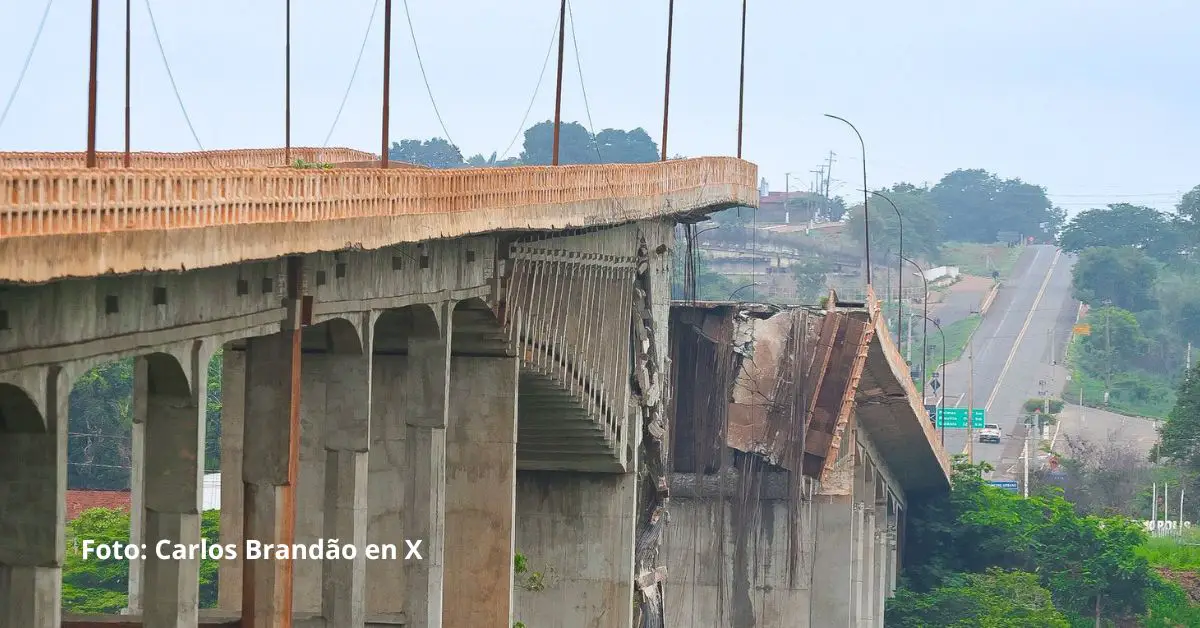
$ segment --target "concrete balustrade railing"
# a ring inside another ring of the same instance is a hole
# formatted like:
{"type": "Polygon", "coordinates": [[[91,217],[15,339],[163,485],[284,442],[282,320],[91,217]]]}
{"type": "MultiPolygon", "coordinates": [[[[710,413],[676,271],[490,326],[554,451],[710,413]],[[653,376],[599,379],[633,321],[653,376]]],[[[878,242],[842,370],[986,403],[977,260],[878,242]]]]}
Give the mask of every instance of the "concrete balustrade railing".
{"type": "Polygon", "coordinates": [[[450,170],[314,169],[61,169],[0,171],[0,238],[239,225],[323,221],[386,216],[455,213],[638,197],[661,197],[713,185],[725,187],[732,193],[725,203],[753,196],[757,168],[750,163],[727,157],[707,157],[645,164],[457,169],[450,170]]]}
{"type": "MultiPolygon", "coordinates": [[[[167,152],[131,152],[131,167],[136,168],[235,168],[280,167],[289,165],[284,148],[268,148],[264,149],[242,149],[171,153],[167,152]]],[[[86,164],[86,154],[82,152],[0,152],[0,171],[10,169],[65,169],[84,168],[86,164]]],[[[337,147],[324,148],[304,147],[293,147],[290,152],[290,160],[300,159],[308,162],[335,163],[377,161],[378,157],[370,153],[353,149],[337,147]]],[[[114,151],[97,152],[97,167],[108,169],[123,167],[123,153],[114,151]]]]}

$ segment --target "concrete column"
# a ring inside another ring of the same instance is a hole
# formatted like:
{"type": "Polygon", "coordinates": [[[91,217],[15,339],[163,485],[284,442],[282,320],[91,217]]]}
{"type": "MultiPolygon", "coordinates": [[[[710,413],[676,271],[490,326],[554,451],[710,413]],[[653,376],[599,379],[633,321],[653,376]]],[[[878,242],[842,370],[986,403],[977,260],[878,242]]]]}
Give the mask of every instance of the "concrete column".
{"type": "MultiPolygon", "coordinates": [[[[41,381],[23,391],[27,398],[21,400],[27,411],[16,417],[8,414],[13,408],[5,407],[7,425],[0,426],[0,503],[6,508],[0,519],[0,626],[19,626],[23,628],[57,628],[61,623],[61,587],[64,552],[64,524],[66,480],[68,378],[56,367],[47,372],[41,369],[30,377],[41,381]]],[[[11,390],[0,391],[5,396],[22,394],[11,390]]]]}
{"type": "Polygon", "coordinates": [[[818,495],[814,497],[813,512],[815,541],[810,621],[809,625],[833,628],[852,626],[853,574],[853,565],[855,557],[855,531],[860,513],[855,509],[852,495],[818,495]]]}
{"type": "Polygon", "coordinates": [[[864,579],[863,575],[866,558],[864,544],[864,529],[866,522],[866,515],[864,505],[856,496],[853,503],[853,514],[850,540],[852,551],[850,601],[850,616],[849,625],[857,627],[864,615],[865,608],[863,604],[864,584],[864,579]]]}
{"type": "Polygon", "coordinates": [[[876,591],[875,596],[874,625],[882,627],[883,623],[886,601],[890,596],[889,580],[890,566],[890,549],[888,541],[888,526],[889,516],[887,512],[887,505],[883,504],[877,511],[879,512],[878,519],[879,524],[876,534],[876,556],[873,587],[876,591]]]}
{"type": "Polygon", "coordinates": [[[446,452],[446,503],[445,598],[456,601],[444,607],[444,623],[448,626],[510,626],[512,622],[517,394],[518,363],[515,357],[454,357],[451,363],[450,404],[446,452]]]}
{"type": "MultiPolygon", "coordinates": [[[[519,584],[515,589],[515,618],[530,626],[589,626],[603,616],[603,626],[630,627],[633,621],[633,607],[629,600],[630,584],[634,580],[633,563],[636,532],[638,475],[634,473],[590,473],[547,471],[519,471],[517,477],[516,548],[526,556],[530,571],[553,574],[547,579],[545,590],[532,590],[519,584]]],[[[690,555],[694,557],[699,548],[691,547],[694,530],[684,532],[690,555]]],[[[701,569],[717,573],[721,568],[710,560],[701,569]]],[[[674,581],[670,594],[677,595],[684,588],[674,581]]],[[[678,603],[672,616],[684,610],[688,603],[678,603]]],[[[693,576],[688,589],[701,588],[693,576]]],[[[714,499],[711,504],[720,509],[726,504],[714,499]]],[[[703,618],[703,611],[697,608],[694,613],[703,618]]],[[[697,525],[694,513],[690,525],[697,525]]],[[[696,502],[691,502],[689,510],[696,508],[696,502]]]]}
{"type": "Polygon", "coordinates": [[[324,414],[325,449],[324,539],[336,539],[341,546],[352,546],[358,552],[351,558],[325,559],[322,563],[322,616],[330,626],[353,628],[364,626],[366,563],[368,452],[372,381],[370,346],[367,342],[362,354],[324,354],[326,382],[324,414]]]}
{"type": "Polygon", "coordinates": [[[863,559],[860,582],[860,625],[866,628],[875,626],[875,606],[878,595],[876,590],[877,578],[875,577],[877,565],[877,557],[875,552],[878,542],[878,536],[876,522],[876,516],[873,506],[873,501],[864,502],[864,524],[861,531],[860,542],[863,553],[863,559]]]}
{"type": "MultiPolygon", "coordinates": [[[[244,497],[244,485],[240,480],[243,476],[243,450],[246,376],[246,352],[228,345],[222,355],[221,467],[222,478],[220,499],[221,503],[219,537],[221,544],[241,547],[243,543],[244,497]]],[[[235,612],[241,609],[241,600],[243,584],[242,560],[221,560],[218,564],[218,608],[224,611],[235,612]]]]}
{"type": "Polygon", "coordinates": [[[178,364],[174,357],[158,353],[138,360],[148,370],[145,435],[145,536],[148,555],[145,562],[143,623],[146,627],[195,626],[198,622],[200,553],[158,558],[159,551],[174,550],[176,545],[188,546],[199,543],[203,472],[208,353],[197,346],[190,351],[189,364],[178,364]]]}
{"type": "MultiPolygon", "coordinates": [[[[402,539],[421,540],[422,560],[406,561],[404,576],[407,592],[405,613],[409,626],[424,628],[440,627],[448,613],[443,607],[447,545],[447,495],[448,487],[447,428],[450,410],[451,360],[451,303],[442,317],[439,338],[410,338],[402,385],[408,406],[405,416],[405,444],[406,482],[404,486],[403,536],[394,540],[405,550],[402,539]]],[[[457,597],[455,608],[470,604],[472,597],[457,597]]],[[[447,619],[449,626],[490,624],[456,623],[447,619]]]]}
{"type": "MultiPolygon", "coordinates": [[[[404,516],[407,491],[405,485],[409,480],[406,462],[405,416],[411,404],[403,386],[409,357],[402,355],[387,355],[375,354],[372,366],[372,401],[370,433],[371,441],[368,468],[368,516],[367,543],[379,545],[390,543],[402,551],[405,534],[404,516]]],[[[371,616],[398,621],[406,606],[405,562],[396,560],[373,560],[366,563],[366,612],[371,616]]]]}
{"type": "MultiPolygon", "coordinates": [[[[148,370],[145,358],[135,359],[132,385],[130,497],[130,543],[139,546],[145,543],[144,525],[145,517],[145,424],[148,406],[148,370]]],[[[142,614],[142,606],[144,561],[135,560],[128,563],[129,573],[127,588],[128,593],[125,614],[142,614]]]]}
{"type": "MultiPolygon", "coordinates": [[[[288,516],[289,451],[292,439],[291,415],[299,410],[299,382],[293,382],[293,366],[300,358],[299,351],[293,351],[293,333],[289,331],[248,340],[245,361],[246,374],[245,397],[244,448],[254,454],[243,459],[244,501],[244,539],[265,543],[280,543],[293,536],[292,522],[288,516]]],[[[292,580],[292,561],[269,558],[248,559],[243,545],[243,588],[242,599],[243,625],[256,628],[279,627],[291,622],[284,616],[284,609],[289,605],[292,580]]]]}
{"type": "MultiPolygon", "coordinates": [[[[305,353],[300,377],[301,395],[297,481],[294,489],[296,504],[295,543],[310,546],[325,538],[324,527],[326,484],[326,383],[330,364],[325,354],[305,353]]],[[[294,561],[292,579],[293,613],[317,616],[322,615],[322,560],[308,558],[294,561]]]]}

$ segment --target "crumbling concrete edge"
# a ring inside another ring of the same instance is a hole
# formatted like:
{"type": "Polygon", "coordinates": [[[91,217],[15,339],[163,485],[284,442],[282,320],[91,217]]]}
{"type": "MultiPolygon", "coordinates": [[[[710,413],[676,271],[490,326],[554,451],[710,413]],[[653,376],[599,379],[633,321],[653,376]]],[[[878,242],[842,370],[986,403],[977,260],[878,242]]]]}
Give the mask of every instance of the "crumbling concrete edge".
{"type": "Polygon", "coordinates": [[[666,566],[658,564],[666,524],[669,498],[669,480],[667,464],[667,428],[665,382],[668,368],[656,338],[653,301],[654,290],[649,248],[643,236],[638,247],[637,275],[633,288],[634,369],[633,394],[636,410],[640,412],[642,429],[637,471],[639,477],[638,514],[634,562],[633,602],[637,610],[634,625],[644,628],[663,628],[665,624],[663,585],[666,578],[666,566]]]}

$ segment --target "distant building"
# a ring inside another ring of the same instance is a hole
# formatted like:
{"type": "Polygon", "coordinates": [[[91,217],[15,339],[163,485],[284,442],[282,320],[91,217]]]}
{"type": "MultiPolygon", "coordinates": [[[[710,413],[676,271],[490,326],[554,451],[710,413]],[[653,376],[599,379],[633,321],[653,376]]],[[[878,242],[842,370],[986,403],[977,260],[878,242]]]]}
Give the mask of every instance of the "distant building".
{"type": "Polygon", "coordinates": [[[70,489],[66,495],[66,518],[68,522],[78,518],[83,511],[93,508],[119,509],[128,512],[130,508],[131,494],[129,490],[104,490],[70,489]]]}
{"type": "MultiPolygon", "coordinates": [[[[128,512],[131,507],[131,493],[130,489],[114,490],[69,489],[66,495],[66,518],[68,522],[78,518],[83,511],[93,508],[119,509],[128,512]]],[[[203,480],[202,510],[220,510],[221,478],[221,473],[206,473],[203,480]]]]}

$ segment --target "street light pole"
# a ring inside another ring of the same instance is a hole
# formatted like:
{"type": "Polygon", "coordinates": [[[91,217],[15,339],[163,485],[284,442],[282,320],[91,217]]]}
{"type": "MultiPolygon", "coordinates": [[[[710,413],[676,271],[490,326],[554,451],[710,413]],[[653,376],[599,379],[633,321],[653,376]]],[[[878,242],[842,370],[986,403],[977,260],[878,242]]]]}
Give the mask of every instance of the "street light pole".
{"type": "Polygon", "coordinates": [[[928,308],[928,282],[922,269],[916,262],[908,258],[901,258],[914,266],[917,270],[922,279],[924,285],[923,304],[923,314],[922,318],[924,318],[922,337],[923,342],[922,357],[922,366],[921,375],[923,383],[922,395],[924,400],[924,382],[927,375],[926,369],[928,352],[927,351],[928,308]]]}
{"type": "Polygon", "coordinates": [[[887,196],[879,192],[871,191],[870,193],[883,199],[893,208],[898,218],[899,232],[899,257],[900,261],[898,271],[898,296],[897,300],[898,314],[898,327],[897,331],[899,334],[900,318],[902,314],[903,293],[902,284],[902,278],[903,256],[904,252],[903,245],[903,232],[904,234],[902,215],[900,211],[893,201],[887,196]]]}
{"type": "Polygon", "coordinates": [[[867,251],[867,287],[871,287],[871,216],[867,209],[867,198],[871,195],[867,194],[867,146],[857,128],[846,119],[827,113],[824,117],[840,120],[853,130],[858,137],[858,143],[862,148],[863,184],[863,238],[867,251]]]}
{"type": "MultiPolygon", "coordinates": [[[[942,338],[942,346],[943,360],[940,368],[942,373],[941,378],[943,388],[945,388],[945,372],[947,359],[946,348],[946,338],[943,330],[937,321],[933,321],[926,316],[923,316],[927,322],[932,322],[940,333],[942,338]]],[[[945,393],[941,398],[941,413],[943,416],[940,427],[941,439],[941,443],[944,449],[945,443],[945,419],[944,415],[945,405],[945,393]]],[[[935,412],[935,426],[936,424],[936,415],[940,413],[935,412]]],[[[970,416],[968,416],[968,426],[970,423],[970,416]]]]}
{"type": "Polygon", "coordinates": [[[756,286],[759,283],[751,283],[740,287],[731,292],[728,298],[732,300],[735,295],[743,290],[756,286]]]}

